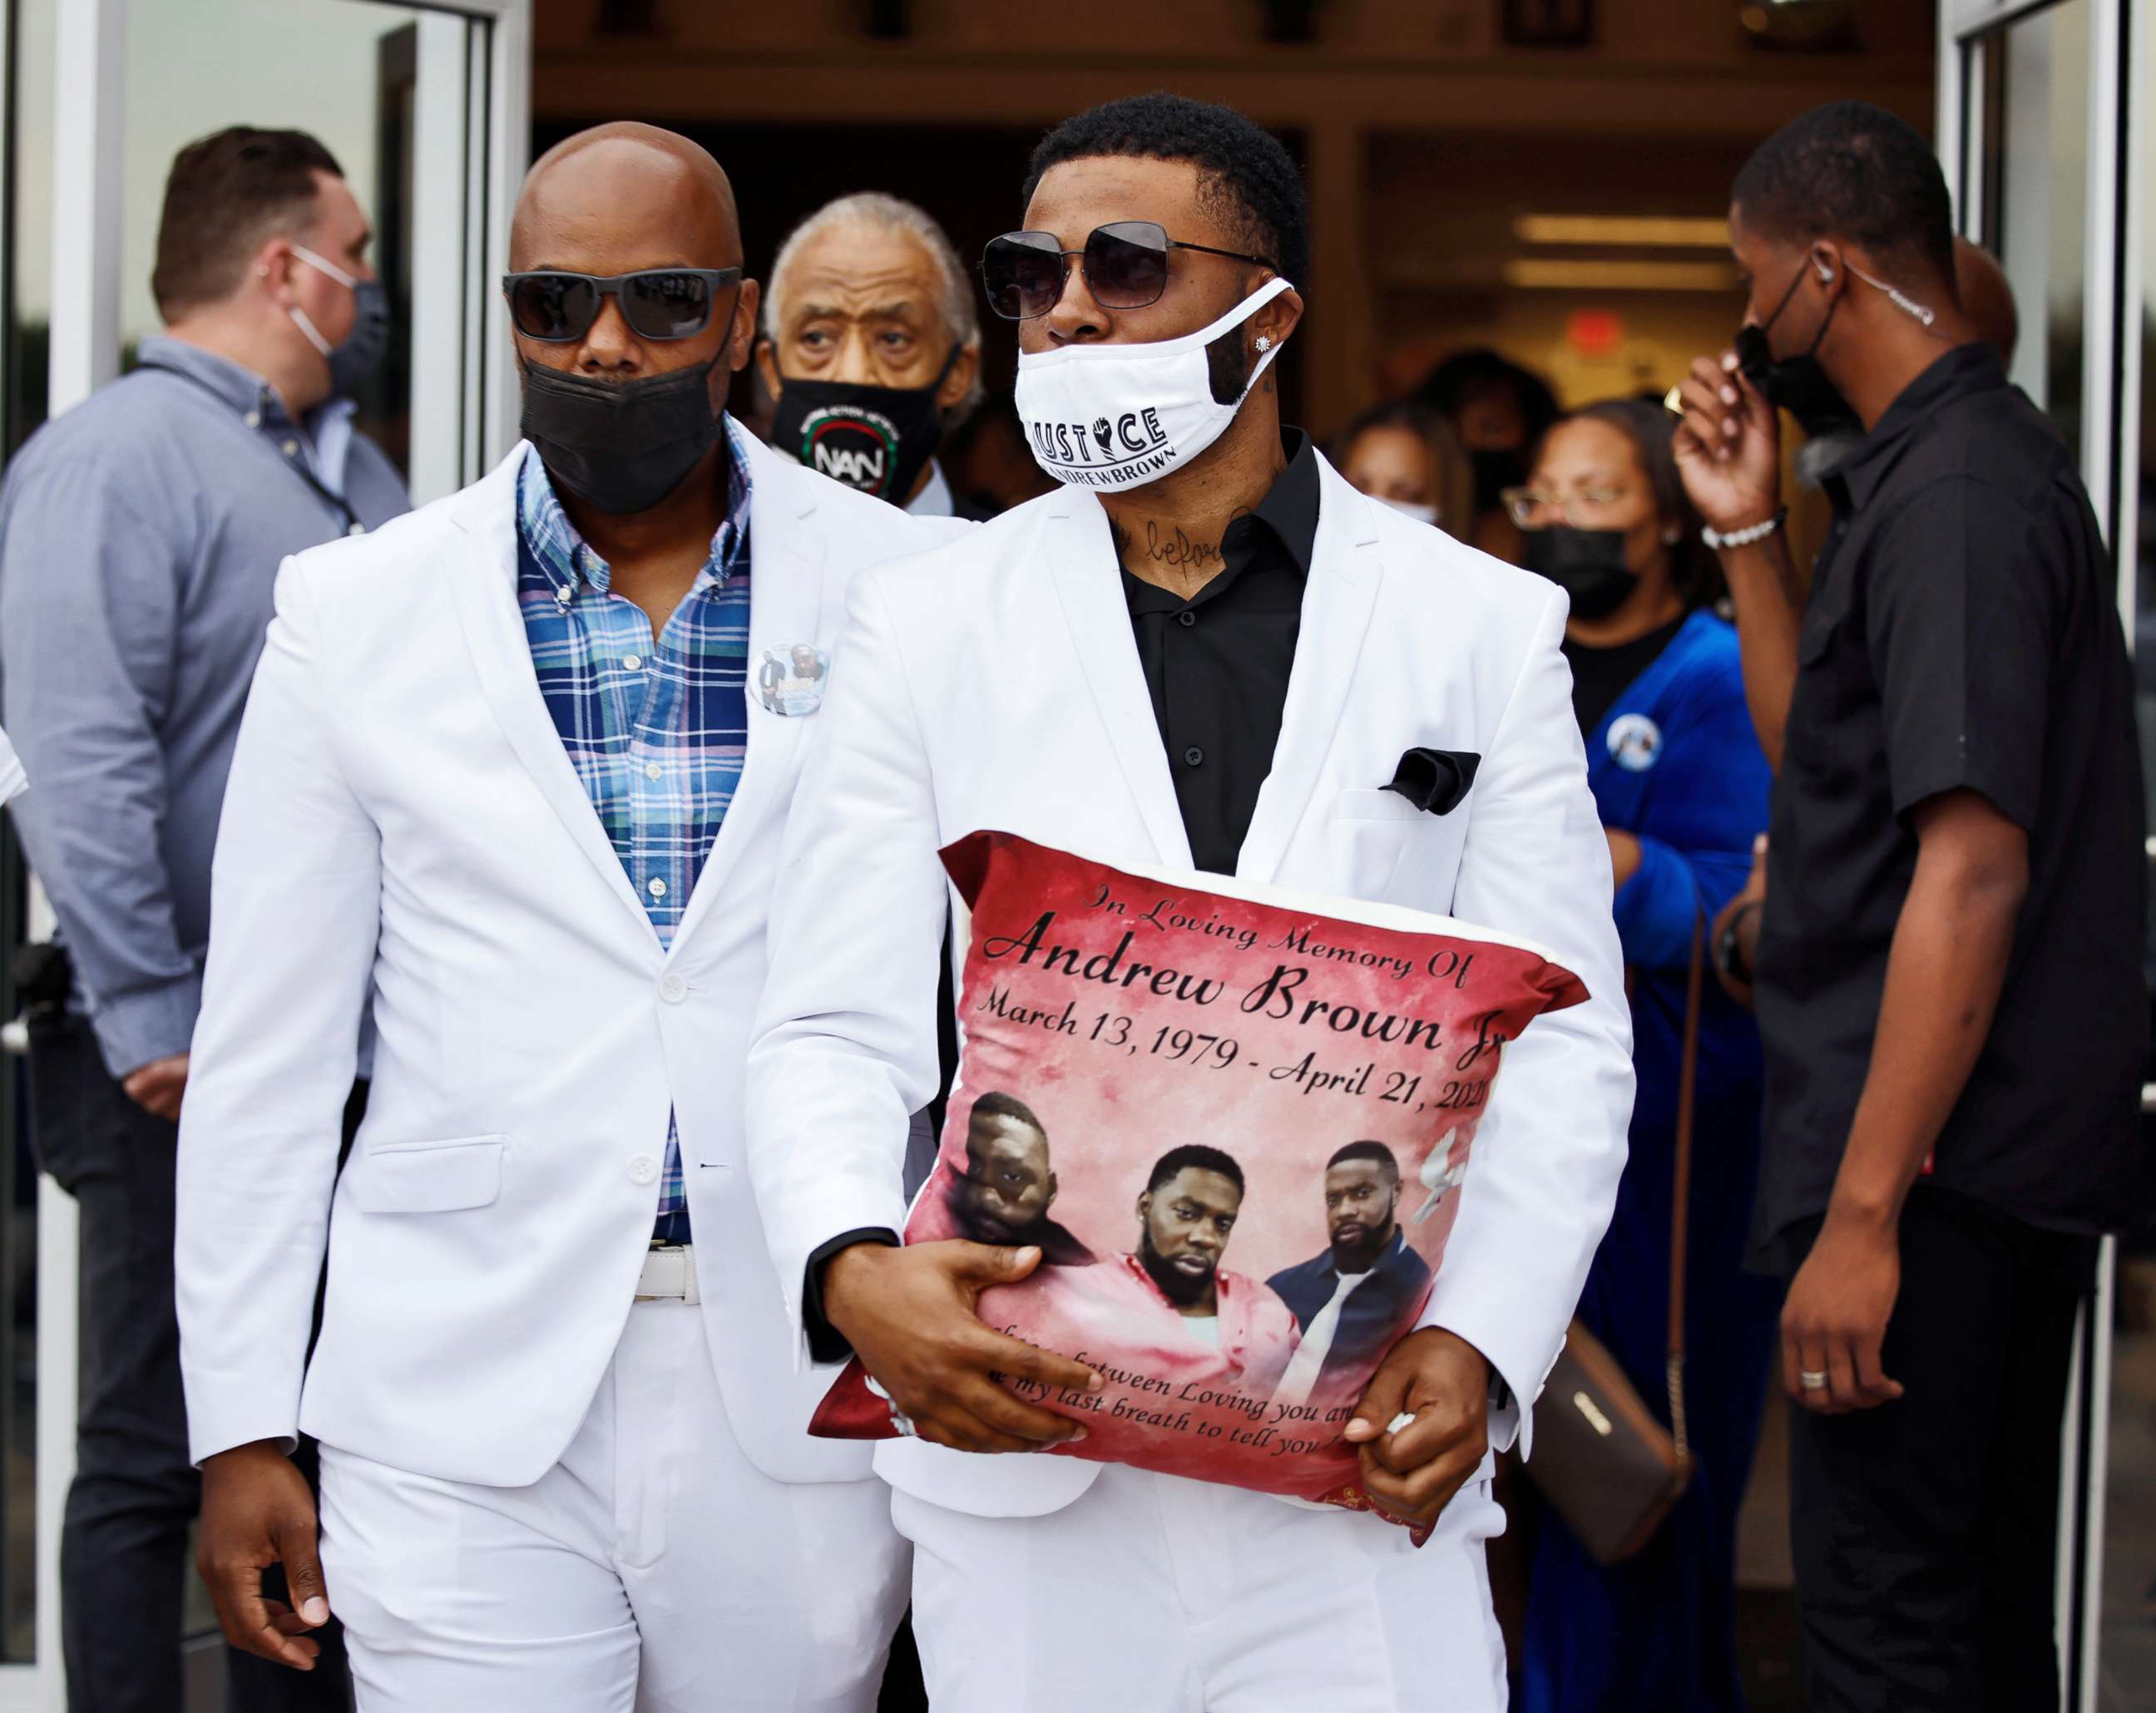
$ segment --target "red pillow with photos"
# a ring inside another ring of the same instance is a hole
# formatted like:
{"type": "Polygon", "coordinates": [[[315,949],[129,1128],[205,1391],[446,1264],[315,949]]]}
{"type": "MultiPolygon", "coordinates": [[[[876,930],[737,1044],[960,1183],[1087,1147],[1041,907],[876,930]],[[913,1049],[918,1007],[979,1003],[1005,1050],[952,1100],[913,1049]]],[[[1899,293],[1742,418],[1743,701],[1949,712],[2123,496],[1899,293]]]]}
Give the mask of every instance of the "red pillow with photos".
{"type": "MultiPolygon", "coordinates": [[[[1100,1393],[1045,1395],[1030,1382],[1009,1382],[1032,1402],[1085,1423],[1087,1437],[1053,1452],[1361,1508],[1355,1454],[1341,1433],[1380,1358],[1424,1310],[1462,1197],[1473,1195],[1471,1156],[1505,1046],[1538,1015],[1585,999],[1578,978],[1532,947],[1448,919],[1346,900],[1313,900],[1245,880],[1113,867],[999,833],[978,833],[949,847],[943,860],[972,915],[959,1010],[964,1048],[936,1165],[910,1211],[906,1242],[960,1239],[1041,1248],[1044,1261],[1027,1280],[983,1293],[978,1311],[990,1326],[1094,1367],[1106,1382],[1100,1393]]],[[[891,1407],[854,1362],[819,1406],[811,1432],[830,1437],[892,1437],[891,1407]]]]}

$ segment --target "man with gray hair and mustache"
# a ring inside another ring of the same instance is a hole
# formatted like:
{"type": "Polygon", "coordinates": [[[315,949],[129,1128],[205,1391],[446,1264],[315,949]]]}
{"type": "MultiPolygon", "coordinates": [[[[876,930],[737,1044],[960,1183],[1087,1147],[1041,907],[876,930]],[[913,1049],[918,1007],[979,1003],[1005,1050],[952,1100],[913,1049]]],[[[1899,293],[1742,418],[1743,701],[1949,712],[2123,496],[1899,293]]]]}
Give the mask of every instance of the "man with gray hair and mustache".
{"type": "Polygon", "coordinates": [[[833,200],[808,217],[784,241],[773,264],[757,357],[762,378],[778,403],[771,444],[813,469],[917,515],[979,518],[986,515],[953,492],[935,454],[942,435],[968,416],[981,399],[979,328],[973,282],[939,223],[916,205],[880,192],[860,192],[833,200]]]}

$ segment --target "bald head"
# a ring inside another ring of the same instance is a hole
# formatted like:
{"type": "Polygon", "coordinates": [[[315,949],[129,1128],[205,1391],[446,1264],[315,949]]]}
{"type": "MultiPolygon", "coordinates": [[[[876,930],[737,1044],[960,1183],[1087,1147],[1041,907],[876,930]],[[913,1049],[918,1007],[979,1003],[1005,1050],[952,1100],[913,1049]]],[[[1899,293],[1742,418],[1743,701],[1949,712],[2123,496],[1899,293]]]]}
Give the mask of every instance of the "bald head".
{"type": "Polygon", "coordinates": [[[524,182],[511,225],[510,269],[558,269],[605,274],[670,266],[721,269],[741,266],[742,254],[735,200],[726,174],[707,150],[678,134],[642,123],[623,121],[599,126],[572,136],[550,150],[533,166],[524,182]]]}
{"type": "Polygon", "coordinates": [[[1979,339],[1995,348],[2003,364],[2010,365],[2018,335],[2018,313],[2010,283],[2003,268],[1988,251],[1958,235],[1953,240],[1956,295],[1979,339]]]}

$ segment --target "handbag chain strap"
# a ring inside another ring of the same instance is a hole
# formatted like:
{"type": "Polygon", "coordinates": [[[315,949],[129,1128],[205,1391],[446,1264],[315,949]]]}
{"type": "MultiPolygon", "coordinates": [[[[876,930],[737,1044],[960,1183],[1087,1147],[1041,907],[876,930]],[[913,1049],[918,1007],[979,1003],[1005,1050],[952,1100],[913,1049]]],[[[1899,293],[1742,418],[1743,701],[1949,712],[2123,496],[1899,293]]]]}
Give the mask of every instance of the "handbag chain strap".
{"type": "Polygon", "coordinates": [[[1677,1459],[1676,1485],[1681,1491],[1687,1479],[1690,1460],[1684,1381],[1686,1290],[1691,1165],[1692,1152],[1700,1015],[1702,1003],[1706,920],[1696,908],[1688,974],[1675,1140],[1666,1377],[1672,1433],[1677,1459]]]}

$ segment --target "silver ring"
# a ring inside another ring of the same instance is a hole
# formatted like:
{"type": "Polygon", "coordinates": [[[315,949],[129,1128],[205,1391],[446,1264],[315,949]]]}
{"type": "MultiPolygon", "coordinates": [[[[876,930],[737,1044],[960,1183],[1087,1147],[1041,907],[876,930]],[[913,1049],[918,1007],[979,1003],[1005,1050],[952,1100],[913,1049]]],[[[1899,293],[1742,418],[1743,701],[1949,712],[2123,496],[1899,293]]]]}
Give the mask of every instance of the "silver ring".
{"type": "Polygon", "coordinates": [[[1800,1371],[1798,1377],[1801,1388],[1810,1392],[1827,1390],[1830,1381],[1829,1374],[1823,1371],[1800,1371]]]}

